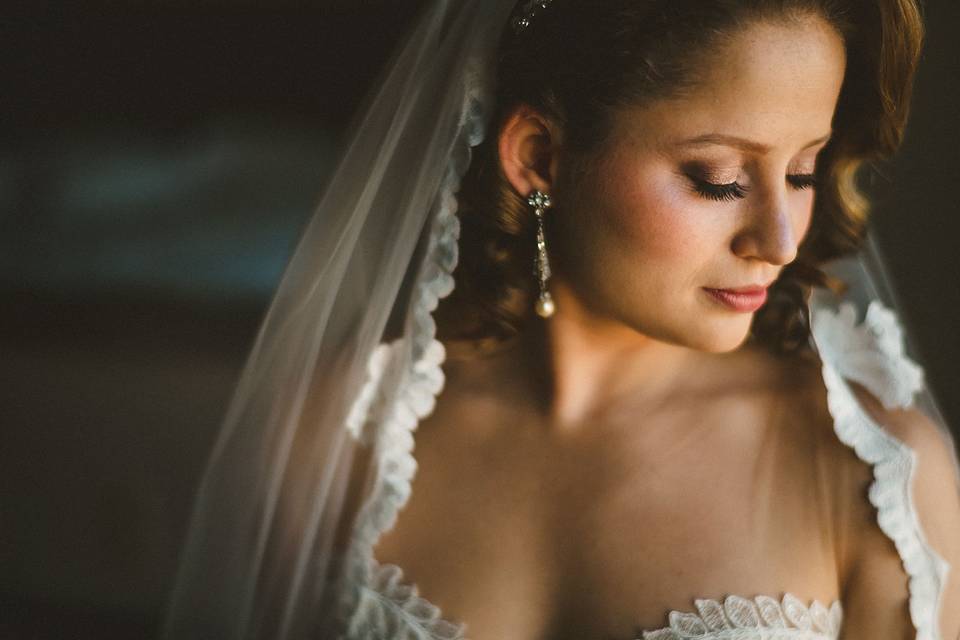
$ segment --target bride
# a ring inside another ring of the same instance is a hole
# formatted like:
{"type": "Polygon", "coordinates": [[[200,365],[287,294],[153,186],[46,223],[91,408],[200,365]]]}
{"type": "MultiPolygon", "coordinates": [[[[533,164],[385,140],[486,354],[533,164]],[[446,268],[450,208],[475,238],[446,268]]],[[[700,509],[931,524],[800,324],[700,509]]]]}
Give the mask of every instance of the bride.
{"type": "Polygon", "coordinates": [[[862,166],[893,154],[903,135],[923,27],[914,0],[782,0],[437,2],[428,5],[357,120],[340,166],[299,245],[248,362],[203,482],[167,624],[168,638],[592,639],[673,638],[959,638],[960,618],[960,489],[952,445],[917,364],[907,356],[897,316],[880,301],[866,267],[868,209],[855,181],[862,166]],[[848,276],[827,274],[826,265],[841,259],[862,259],[848,276]],[[859,321],[853,291],[858,282],[870,296],[859,321]]]}

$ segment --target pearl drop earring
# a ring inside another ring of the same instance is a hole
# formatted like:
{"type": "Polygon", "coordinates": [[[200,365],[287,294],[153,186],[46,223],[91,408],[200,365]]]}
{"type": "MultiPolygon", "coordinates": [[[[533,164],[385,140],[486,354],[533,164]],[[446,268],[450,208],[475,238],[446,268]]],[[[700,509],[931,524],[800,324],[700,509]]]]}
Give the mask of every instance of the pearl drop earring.
{"type": "Polygon", "coordinates": [[[529,195],[527,202],[534,210],[537,220],[537,250],[535,258],[535,268],[534,272],[538,279],[539,295],[535,305],[535,311],[540,317],[545,318],[552,316],[555,310],[555,305],[549,292],[546,287],[551,274],[546,248],[543,217],[545,210],[551,207],[552,203],[549,195],[537,190],[529,195]]]}

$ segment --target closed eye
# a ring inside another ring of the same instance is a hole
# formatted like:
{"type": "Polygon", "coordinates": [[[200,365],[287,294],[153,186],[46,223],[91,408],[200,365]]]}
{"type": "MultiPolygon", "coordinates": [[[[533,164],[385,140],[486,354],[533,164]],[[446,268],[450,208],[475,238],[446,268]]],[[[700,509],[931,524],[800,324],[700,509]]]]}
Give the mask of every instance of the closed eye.
{"type": "Polygon", "coordinates": [[[815,174],[795,174],[787,176],[788,181],[797,189],[804,189],[816,187],[816,181],[815,174]]]}
{"type": "Polygon", "coordinates": [[[719,201],[728,201],[744,198],[749,188],[735,182],[724,184],[717,184],[695,178],[692,179],[694,190],[703,198],[719,201]]]}
{"type": "MultiPolygon", "coordinates": [[[[744,198],[749,190],[749,187],[735,182],[719,184],[703,180],[694,176],[689,176],[692,182],[694,191],[704,198],[717,201],[730,201],[744,198]]],[[[787,176],[787,180],[794,189],[801,190],[816,187],[816,181],[815,174],[792,174],[787,176]]]]}

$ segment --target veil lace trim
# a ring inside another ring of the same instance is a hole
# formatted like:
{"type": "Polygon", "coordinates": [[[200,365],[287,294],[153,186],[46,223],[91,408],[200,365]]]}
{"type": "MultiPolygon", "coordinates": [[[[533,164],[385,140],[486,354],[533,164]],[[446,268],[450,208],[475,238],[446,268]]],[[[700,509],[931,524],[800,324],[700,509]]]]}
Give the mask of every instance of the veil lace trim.
{"type": "Polygon", "coordinates": [[[404,583],[402,568],[392,564],[376,566],[372,584],[361,585],[357,610],[353,615],[347,637],[402,638],[406,640],[463,640],[466,624],[456,623],[443,619],[441,609],[419,596],[416,585],[404,583]]]}
{"type": "Polygon", "coordinates": [[[417,640],[461,638],[464,627],[442,619],[438,607],[419,597],[416,586],[403,583],[401,569],[394,565],[379,565],[373,555],[373,548],[380,536],[394,526],[399,511],[408,501],[417,464],[412,454],[414,442],[412,433],[420,420],[431,413],[444,383],[444,374],[441,367],[446,354],[442,343],[436,339],[436,325],[432,315],[442,297],[446,297],[454,288],[453,272],[457,264],[460,223],[456,215],[458,204],[455,194],[470,163],[473,149],[485,136],[486,94],[480,74],[473,68],[465,74],[466,89],[459,134],[453,144],[450,165],[439,192],[422,269],[417,278],[410,336],[414,355],[407,371],[395,371],[394,363],[404,359],[392,357],[405,347],[404,338],[379,345],[369,361],[367,379],[347,419],[347,429],[362,443],[376,445],[377,482],[373,493],[358,516],[344,574],[358,589],[346,589],[340,605],[350,618],[350,624],[378,630],[401,629],[417,640]],[[398,395],[391,399],[385,381],[398,380],[398,395]]]}
{"type": "Polygon", "coordinates": [[[909,578],[909,611],[919,640],[939,640],[938,627],[942,593],[950,566],[926,541],[916,510],[911,491],[917,459],[914,451],[875,422],[863,409],[844,378],[856,381],[865,386],[887,409],[913,405],[913,396],[923,385],[924,371],[905,354],[901,328],[895,314],[876,299],[870,302],[863,322],[857,326],[854,304],[848,302],[842,303],[836,311],[811,305],[812,333],[823,364],[823,378],[828,391],[827,398],[838,438],[853,449],[859,458],[872,465],[874,478],[868,490],[869,500],[877,510],[877,520],[881,529],[895,544],[909,578]]]}

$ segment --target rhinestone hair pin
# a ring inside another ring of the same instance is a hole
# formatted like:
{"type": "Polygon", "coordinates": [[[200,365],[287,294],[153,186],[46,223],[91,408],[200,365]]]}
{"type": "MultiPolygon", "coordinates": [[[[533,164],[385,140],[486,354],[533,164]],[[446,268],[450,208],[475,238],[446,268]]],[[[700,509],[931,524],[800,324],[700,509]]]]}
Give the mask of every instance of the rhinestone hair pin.
{"type": "Polygon", "coordinates": [[[523,5],[521,14],[512,19],[511,24],[515,34],[519,34],[529,27],[533,18],[540,12],[550,6],[553,0],[530,0],[523,5]]]}

